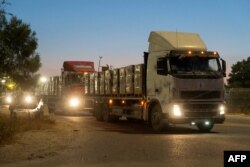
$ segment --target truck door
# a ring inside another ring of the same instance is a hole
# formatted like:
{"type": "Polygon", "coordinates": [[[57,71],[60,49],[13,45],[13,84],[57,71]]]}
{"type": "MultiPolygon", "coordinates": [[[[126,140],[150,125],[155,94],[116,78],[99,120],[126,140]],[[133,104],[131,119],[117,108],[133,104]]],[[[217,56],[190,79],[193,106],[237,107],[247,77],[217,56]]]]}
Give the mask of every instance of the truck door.
{"type": "Polygon", "coordinates": [[[157,74],[155,80],[155,94],[161,104],[163,111],[163,112],[167,112],[163,110],[166,109],[167,104],[169,100],[169,86],[170,88],[169,80],[167,74],[168,76],[168,70],[167,59],[166,57],[162,57],[157,59],[157,74]]]}

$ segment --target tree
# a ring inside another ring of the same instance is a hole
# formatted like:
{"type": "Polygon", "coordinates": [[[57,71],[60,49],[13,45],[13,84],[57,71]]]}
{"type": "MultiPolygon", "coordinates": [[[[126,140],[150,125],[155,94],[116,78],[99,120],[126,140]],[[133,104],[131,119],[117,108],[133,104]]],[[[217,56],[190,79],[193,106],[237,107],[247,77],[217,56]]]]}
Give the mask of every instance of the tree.
{"type": "Polygon", "coordinates": [[[230,75],[229,73],[229,77],[228,81],[229,87],[235,87],[250,88],[250,57],[248,57],[247,60],[243,59],[242,61],[237,62],[237,63],[232,65],[232,69],[230,75]]]}
{"type": "Polygon", "coordinates": [[[30,25],[23,23],[23,21],[12,15],[8,21],[6,18],[6,13],[4,9],[0,9],[0,50],[0,59],[2,63],[0,63],[0,71],[4,74],[10,76],[21,88],[25,89],[29,88],[35,84],[36,77],[35,72],[37,72],[41,66],[40,57],[36,50],[38,45],[37,42],[37,38],[35,37],[36,33],[30,29],[30,25]]]}

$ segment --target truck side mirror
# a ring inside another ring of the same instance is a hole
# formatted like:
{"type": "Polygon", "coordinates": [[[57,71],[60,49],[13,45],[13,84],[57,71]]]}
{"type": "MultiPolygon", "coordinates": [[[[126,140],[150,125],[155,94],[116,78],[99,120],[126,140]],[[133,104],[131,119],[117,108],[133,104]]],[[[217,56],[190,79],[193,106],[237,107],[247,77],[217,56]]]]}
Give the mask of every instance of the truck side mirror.
{"type": "Polygon", "coordinates": [[[222,68],[223,76],[226,77],[226,61],[222,59],[221,60],[222,64],[222,68]]]}

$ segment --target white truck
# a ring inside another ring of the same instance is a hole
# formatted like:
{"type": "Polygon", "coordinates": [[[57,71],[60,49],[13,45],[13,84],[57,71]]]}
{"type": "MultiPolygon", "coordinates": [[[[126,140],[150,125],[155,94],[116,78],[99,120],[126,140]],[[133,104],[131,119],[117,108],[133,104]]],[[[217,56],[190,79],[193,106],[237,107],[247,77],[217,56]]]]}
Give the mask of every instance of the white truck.
{"type": "Polygon", "coordinates": [[[144,64],[132,65],[120,68],[85,74],[85,92],[94,102],[94,111],[96,119],[100,121],[109,121],[123,117],[130,119],[138,119],[146,121],[156,131],[160,131],[166,124],[188,124],[197,126],[200,131],[204,132],[208,132],[213,128],[214,124],[221,124],[225,121],[224,80],[226,68],[226,64],[216,51],[207,51],[207,47],[198,34],[194,33],[172,32],[151,32],[149,38],[149,51],[144,53],[144,64]]]}

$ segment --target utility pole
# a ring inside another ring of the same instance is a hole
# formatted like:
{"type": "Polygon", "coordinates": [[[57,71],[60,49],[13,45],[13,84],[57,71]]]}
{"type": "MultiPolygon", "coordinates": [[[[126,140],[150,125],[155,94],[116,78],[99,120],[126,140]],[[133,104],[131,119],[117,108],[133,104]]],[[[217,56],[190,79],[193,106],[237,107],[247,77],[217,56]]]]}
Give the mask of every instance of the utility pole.
{"type": "Polygon", "coordinates": [[[99,72],[101,60],[102,58],[102,56],[99,57],[99,58],[98,71],[99,72]]]}

